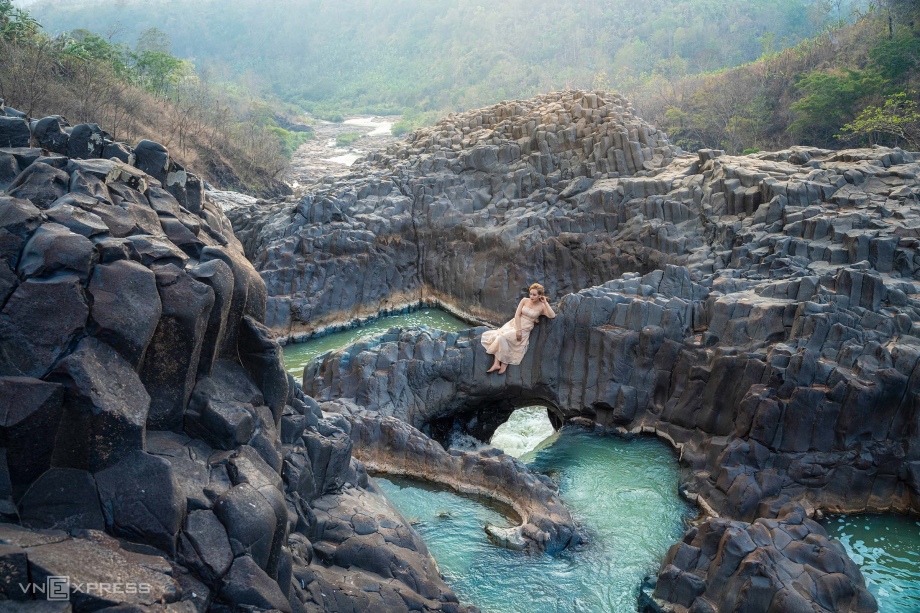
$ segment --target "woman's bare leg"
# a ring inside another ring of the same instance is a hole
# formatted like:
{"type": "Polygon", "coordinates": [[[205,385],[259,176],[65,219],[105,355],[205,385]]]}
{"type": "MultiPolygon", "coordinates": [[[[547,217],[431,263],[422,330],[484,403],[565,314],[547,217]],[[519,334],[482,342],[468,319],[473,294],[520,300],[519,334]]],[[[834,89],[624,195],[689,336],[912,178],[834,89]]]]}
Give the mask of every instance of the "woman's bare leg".
{"type": "Polygon", "coordinates": [[[492,365],[488,371],[486,373],[490,373],[495,371],[499,369],[502,365],[502,363],[495,357],[492,365]]]}
{"type": "Polygon", "coordinates": [[[505,363],[501,363],[500,369],[498,370],[498,374],[504,374],[506,370],[507,366],[507,364],[505,363]]]}

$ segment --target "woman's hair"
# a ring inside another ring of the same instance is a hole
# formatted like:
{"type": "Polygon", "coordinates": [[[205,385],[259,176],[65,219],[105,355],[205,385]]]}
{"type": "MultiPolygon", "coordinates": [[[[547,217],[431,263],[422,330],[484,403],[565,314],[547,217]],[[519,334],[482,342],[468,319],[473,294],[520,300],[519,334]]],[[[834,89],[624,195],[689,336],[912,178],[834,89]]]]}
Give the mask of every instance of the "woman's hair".
{"type": "Polygon", "coordinates": [[[532,290],[536,290],[540,296],[545,295],[545,289],[541,284],[537,283],[533,283],[528,289],[528,293],[532,290]]]}

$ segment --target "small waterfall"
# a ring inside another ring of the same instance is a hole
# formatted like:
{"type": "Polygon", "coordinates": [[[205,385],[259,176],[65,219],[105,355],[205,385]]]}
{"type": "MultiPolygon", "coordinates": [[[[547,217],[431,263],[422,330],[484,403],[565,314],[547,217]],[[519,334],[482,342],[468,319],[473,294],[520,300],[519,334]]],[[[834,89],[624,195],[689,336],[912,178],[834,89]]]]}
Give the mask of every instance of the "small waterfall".
{"type": "Polygon", "coordinates": [[[532,406],[518,409],[512,413],[508,421],[497,428],[490,442],[492,446],[501,449],[507,454],[520,459],[526,454],[546,447],[552,443],[558,435],[550,422],[546,408],[541,406],[532,406]]]}

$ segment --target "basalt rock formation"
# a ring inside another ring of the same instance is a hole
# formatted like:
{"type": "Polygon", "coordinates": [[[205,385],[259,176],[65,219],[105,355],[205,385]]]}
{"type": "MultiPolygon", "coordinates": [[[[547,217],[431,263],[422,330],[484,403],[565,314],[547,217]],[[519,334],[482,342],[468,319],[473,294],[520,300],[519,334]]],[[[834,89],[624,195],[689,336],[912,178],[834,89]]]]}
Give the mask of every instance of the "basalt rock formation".
{"type": "Polygon", "coordinates": [[[619,228],[615,216],[587,208],[572,207],[569,199],[591,187],[595,179],[646,174],[669,163],[678,152],[661,134],[632,115],[629,103],[616,95],[605,100],[595,94],[567,93],[500,105],[447,118],[434,127],[418,131],[404,143],[368,157],[369,161],[297,202],[232,208],[228,212],[237,234],[266,283],[269,292],[267,325],[280,336],[304,335],[327,323],[373,314],[396,305],[441,299],[482,320],[497,321],[519,294],[525,279],[538,278],[555,295],[572,292],[635,270],[654,268],[630,228],[619,228]]]}
{"type": "Polygon", "coordinates": [[[717,517],[692,530],[664,562],[650,608],[678,611],[872,611],[877,607],[851,563],[803,513],[874,511],[920,512],[920,306],[916,273],[920,270],[920,164],[911,152],[882,148],[830,151],[805,148],[735,157],[708,150],[684,157],[628,113],[620,98],[570,92],[448,118],[436,127],[416,134],[404,148],[368,161],[361,176],[340,179],[296,204],[230,212],[242,240],[268,286],[270,325],[283,336],[321,318],[348,317],[411,296],[433,297],[498,323],[511,315],[523,285],[537,279],[559,299],[557,319],[536,325],[525,361],[502,376],[485,374],[489,359],[477,340],[483,329],[447,334],[425,329],[394,330],[382,339],[330,354],[304,372],[304,392],[356,419],[393,416],[435,437],[449,423],[497,425],[516,406],[544,402],[560,421],[580,415],[622,433],[656,433],[679,448],[684,492],[717,517]]]}
{"type": "Polygon", "coordinates": [[[410,477],[443,485],[463,493],[491,498],[512,507],[521,519],[521,525],[511,528],[487,526],[486,530],[494,542],[512,549],[554,553],[581,541],[577,526],[558,496],[558,487],[546,476],[533,474],[515,459],[494,448],[475,451],[452,449],[448,451],[401,419],[350,415],[351,431],[355,455],[369,470],[410,477]]]}
{"type": "Polygon", "coordinates": [[[0,609],[49,610],[48,591],[69,600],[59,610],[204,611],[463,611],[418,536],[368,480],[361,464],[352,459],[347,421],[338,416],[327,417],[285,372],[279,346],[265,326],[266,288],[234,236],[229,222],[195,176],[173,162],[165,147],[145,140],[133,148],[112,141],[94,124],[67,128],[56,116],[29,123],[7,108],[2,127],[13,147],[0,150],[0,315],[0,609]]]}

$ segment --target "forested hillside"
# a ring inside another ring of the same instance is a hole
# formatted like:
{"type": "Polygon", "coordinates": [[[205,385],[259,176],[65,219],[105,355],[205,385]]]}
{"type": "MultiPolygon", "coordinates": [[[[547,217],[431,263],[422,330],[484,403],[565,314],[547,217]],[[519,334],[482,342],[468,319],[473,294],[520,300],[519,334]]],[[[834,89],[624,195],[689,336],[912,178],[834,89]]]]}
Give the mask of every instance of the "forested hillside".
{"type": "Polygon", "coordinates": [[[162,143],[179,162],[192,166],[206,179],[220,187],[237,189],[269,197],[290,192],[280,178],[294,149],[309,136],[309,132],[292,132],[283,127],[294,128],[285,118],[283,105],[266,103],[253,92],[202,79],[192,64],[171,54],[168,40],[155,30],[144,32],[133,45],[118,44],[87,30],[78,29],[52,37],[34,17],[5,0],[0,0],[0,100],[34,118],[59,113],[72,123],[97,123],[114,138],[133,143],[146,138],[162,143]]]}
{"type": "Polygon", "coordinates": [[[674,142],[687,149],[716,146],[737,154],[746,150],[777,149],[798,143],[831,148],[844,146],[882,144],[920,151],[920,4],[914,0],[886,0],[855,24],[828,30],[789,49],[766,55],[758,61],[735,68],[679,79],[649,78],[630,93],[641,115],[665,129],[674,142]]]}
{"type": "Polygon", "coordinates": [[[222,80],[239,79],[248,86],[271,92],[323,117],[351,111],[441,112],[464,109],[564,88],[597,86],[624,89],[653,74],[672,79],[753,61],[764,53],[784,48],[817,34],[830,24],[852,19],[854,9],[866,9],[866,0],[664,0],[599,2],[584,0],[508,0],[504,2],[413,0],[273,0],[269,2],[225,0],[40,0],[29,9],[52,32],[87,28],[133,45],[142,31],[155,26],[169,35],[175,55],[192,60],[198,70],[222,80]]]}

